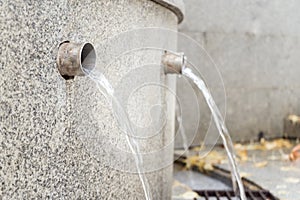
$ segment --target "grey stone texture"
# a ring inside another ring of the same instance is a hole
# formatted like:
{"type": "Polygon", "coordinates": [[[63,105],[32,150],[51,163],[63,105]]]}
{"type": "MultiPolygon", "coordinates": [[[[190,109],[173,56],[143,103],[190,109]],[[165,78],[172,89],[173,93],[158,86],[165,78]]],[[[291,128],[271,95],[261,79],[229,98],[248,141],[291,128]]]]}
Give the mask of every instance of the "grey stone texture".
{"type": "MultiPolygon", "coordinates": [[[[208,52],[218,68],[224,83],[224,89],[218,74],[210,61],[201,57],[201,52],[195,51],[193,45],[179,40],[179,49],[184,49],[188,58],[193,58],[199,71],[203,74],[213,95],[223,114],[226,110],[226,123],[234,141],[246,141],[256,139],[259,131],[263,131],[267,137],[277,137],[283,135],[283,120],[289,114],[300,114],[299,88],[300,84],[299,77],[299,37],[300,29],[298,25],[299,13],[297,9],[299,2],[283,2],[279,0],[271,1],[206,0],[191,0],[185,1],[186,7],[186,17],[178,30],[195,40],[208,52]],[[194,59],[198,56],[198,60],[194,59]]],[[[192,144],[197,145],[202,141],[207,131],[211,116],[200,96],[199,102],[201,117],[200,128],[195,127],[195,123],[191,123],[196,117],[197,113],[195,105],[191,108],[187,105],[192,102],[182,101],[183,107],[189,110],[186,114],[184,125],[188,138],[197,137],[192,144]]],[[[179,80],[177,84],[179,97],[194,95],[193,92],[187,92],[184,80],[179,80]]],[[[182,146],[182,140],[177,140],[176,147],[182,146]]]]}
{"type": "MultiPolygon", "coordinates": [[[[56,66],[56,54],[59,43],[66,40],[77,42],[89,42],[95,45],[99,66],[106,58],[105,50],[101,45],[120,33],[134,28],[159,27],[177,30],[177,16],[171,11],[152,1],[146,0],[137,0],[101,1],[97,0],[79,1],[56,0],[52,1],[40,0],[14,1],[0,0],[0,7],[0,161],[0,199],[145,199],[142,186],[135,169],[132,156],[125,160],[113,149],[121,149],[121,154],[129,149],[107,101],[88,77],[75,77],[75,79],[66,81],[60,75],[56,66]],[[128,173],[127,165],[133,169],[128,173]]],[[[154,116],[163,117],[163,108],[172,114],[168,116],[166,123],[155,139],[140,143],[142,152],[148,152],[170,144],[168,149],[160,154],[160,159],[169,161],[169,165],[155,166],[158,162],[151,163],[147,176],[154,199],[170,199],[172,180],[172,164],[173,155],[172,136],[174,129],[174,97],[161,87],[155,88],[149,87],[143,94],[137,94],[137,102],[128,103],[129,115],[136,124],[145,125],[152,119],[144,118],[150,112],[140,105],[158,103],[163,106],[154,111],[154,116]],[[153,94],[153,99],[149,98],[153,94]]],[[[116,88],[120,88],[119,83],[127,74],[145,63],[160,62],[161,52],[150,52],[134,53],[116,60],[111,66],[101,65],[103,72],[116,88]]],[[[159,67],[153,70],[152,78],[175,89],[175,81],[173,77],[166,77],[159,67]]],[[[161,47],[176,50],[176,37],[169,37],[169,39],[160,43],[161,47]]],[[[131,43],[122,41],[118,46],[112,46],[112,52],[131,43]]],[[[145,35],[146,39],[152,35],[145,35]]],[[[135,39],[132,35],[131,42],[135,39]]],[[[157,127],[163,126],[157,123],[157,127]]]]}

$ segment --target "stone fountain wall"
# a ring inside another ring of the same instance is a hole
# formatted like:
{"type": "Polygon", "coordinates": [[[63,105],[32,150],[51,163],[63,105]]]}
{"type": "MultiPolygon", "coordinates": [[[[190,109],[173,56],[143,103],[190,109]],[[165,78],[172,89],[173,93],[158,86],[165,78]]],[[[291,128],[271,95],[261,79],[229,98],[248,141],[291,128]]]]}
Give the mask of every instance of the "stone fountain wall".
{"type": "MultiPolygon", "coordinates": [[[[93,83],[86,77],[77,77],[71,80],[64,80],[60,75],[56,66],[56,54],[59,43],[66,40],[77,42],[90,42],[94,44],[97,52],[103,52],[99,44],[120,33],[134,28],[153,27],[159,27],[177,30],[178,19],[175,13],[181,11],[176,6],[176,1],[171,2],[142,0],[118,1],[111,0],[105,1],[96,0],[80,1],[55,0],[51,1],[42,0],[38,1],[0,1],[0,56],[0,192],[1,199],[62,199],[144,199],[143,190],[138,176],[132,173],[121,171],[115,166],[110,166],[109,159],[114,160],[114,154],[107,150],[113,145],[107,140],[107,134],[118,144],[125,144],[124,138],[118,136],[120,132],[112,111],[93,83]],[[100,142],[91,144],[87,143],[92,140],[100,142]],[[169,4],[173,11],[166,8],[169,4]],[[91,152],[90,146],[94,147],[91,152]]],[[[170,199],[172,178],[172,164],[161,169],[147,173],[154,199],[170,199]]],[[[114,86],[118,85],[118,81],[139,63],[145,57],[151,61],[159,61],[161,54],[148,52],[125,58],[126,70],[122,64],[116,64],[109,68],[103,68],[104,73],[114,86]]],[[[151,146],[162,146],[171,139],[173,133],[174,113],[170,114],[167,125],[161,130],[162,139],[152,141],[151,146]]],[[[166,105],[167,94],[162,88],[152,88],[149,92],[158,94],[160,103],[166,105]]],[[[169,83],[174,86],[174,79],[166,77],[159,69],[153,72],[154,76],[163,83],[169,83]]],[[[137,116],[146,111],[138,107],[130,111],[133,116],[137,116]]],[[[176,49],[176,38],[171,38],[172,42],[167,44],[162,43],[161,47],[168,46],[176,49]]],[[[172,160],[173,151],[161,156],[172,160]]],[[[97,55],[99,61],[106,54],[97,55]]],[[[151,103],[151,99],[144,98],[145,102],[151,103]]],[[[146,143],[144,151],[149,147],[146,143]]],[[[141,103],[136,101],[135,106],[141,103]]],[[[173,110],[174,104],[169,109],[173,110]]]]}

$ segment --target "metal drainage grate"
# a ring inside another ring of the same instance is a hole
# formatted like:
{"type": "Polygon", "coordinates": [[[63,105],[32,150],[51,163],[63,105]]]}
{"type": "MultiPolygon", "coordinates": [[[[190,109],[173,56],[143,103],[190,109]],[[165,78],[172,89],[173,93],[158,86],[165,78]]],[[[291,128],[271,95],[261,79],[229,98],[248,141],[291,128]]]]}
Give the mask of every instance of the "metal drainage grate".
{"type": "MultiPolygon", "coordinates": [[[[238,200],[241,198],[236,197],[235,193],[233,191],[219,190],[203,190],[199,191],[194,191],[197,193],[201,196],[201,197],[196,200],[210,200],[214,199],[219,200],[231,200],[235,199],[238,200]]],[[[247,200],[278,200],[277,198],[272,195],[269,191],[263,190],[259,190],[255,191],[247,190],[246,192],[247,200]]]]}

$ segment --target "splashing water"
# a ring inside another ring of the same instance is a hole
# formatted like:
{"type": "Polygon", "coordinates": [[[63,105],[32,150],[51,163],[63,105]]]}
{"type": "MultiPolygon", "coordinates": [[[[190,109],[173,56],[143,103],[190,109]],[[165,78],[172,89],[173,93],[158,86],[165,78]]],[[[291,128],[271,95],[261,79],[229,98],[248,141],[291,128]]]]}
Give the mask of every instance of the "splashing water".
{"type": "Polygon", "coordinates": [[[106,99],[110,104],[111,107],[115,106],[116,107],[115,111],[115,115],[120,126],[121,126],[121,130],[125,130],[126,132],[125,134],[126,140],[135,160],[135,164],[137,168],[137,170],[144,192],[146,200],[151,200],[152,196],[150,191],[150,187],[147,179],[144,173],[143,172],[143,160],[141,152],[139,146],[138,142],[134,139],[134,132],[131,123],[127,114],[125,110],[121,105],[119,101],[114,94],[114,90],[112,86],[107,79],[102,73],[96,73],[92,71],[83,68],[84,73],[93,81],[94,81],[99,91],[104,95],[106,99]]]}
{"type": "Polygon", "coordinates": [[[215,123],[221,137],[223,141],[224,146],[226,150],[228,158],[232,173],[232,181],[234,190],[237,192],[237,185],[238,187],[240,196],[242,200],[246,200],[247,199],[245,193],[243,184],[237,166],[234,154],[233,144],[230,136],[225,124],[224,120],[209,91],[203,80],[199,77],[194,74],[190,68],[185,68],[182,70],[182,74],[191,79],[197,86],[201,92],[202,92],[211,112],[215,123]]]}

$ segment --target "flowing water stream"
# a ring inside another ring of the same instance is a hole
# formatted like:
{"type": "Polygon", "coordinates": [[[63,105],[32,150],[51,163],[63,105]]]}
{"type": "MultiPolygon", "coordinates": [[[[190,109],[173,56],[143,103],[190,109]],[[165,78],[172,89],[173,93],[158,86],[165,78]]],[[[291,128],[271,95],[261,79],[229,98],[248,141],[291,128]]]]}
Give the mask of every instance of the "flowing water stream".
{"type": "MultiPolygon", "coordinates": [[[[143,160],[139,145],[137,141],[134,137],[135,134],[128,116],[126,111],[121,105],[119,101],[114,94],[114,90],[112,86],[104,75],[100,72],[96,73],[96,72],[83,69],[86,75],[93,81],[94,81],[99,91],[104,95],[106,99],[110,104],[111,108],[115,107],[114,111],[118,122],[121,127],[121,129],[126,131],[125,136],[126,140],[131,151],[134,157],[135,163],[139,177],[141,181],[145,196],[146,200],[151,200],[152,197],[149,184],[143,170],[143,160]]],[[[190,68],[184,68],[181,73],[192,80],[203,94],[206,101],[210,109],[215,123],[221,137],[228,156],[230,166],[232,173],[232,177],[233,187],[237,192],[237,187],[240,196],[242,200],[246,200],[245,192],[243,185],[235,159],[233,145],[228,131],[225,125],[224,120],[210,93],[203,80],[199,77],[194,74],[190,68]]],[[[177,120],[179,125],[179,131],[182,136],[186,153],[188,153],[188,147],[185,135],[181,116],[177,116],[177,120]]]]}
{"type": "Polygon", "coordinates": [[[111,108],[116,112],[115,115],[120,126],[121,130],[126,131],[125,136],[127,142],[131,152],[134,157],[135,163],[137,170],[138,175],[142,184],[146,200],[152,200],[152,196],[149,184],[144,172],[142,153],[141,153],[139,145],[137,141],[134,137],[135,134],[132,127],[128,116],[126,111],[121,105],[119,101],[114,94],[114,90],[112,86],[107,79],[102,73],[98,72],[91,71],[83,68],[84,73],[93,81],[94,81],[99,91],[104,95],[106,99],[110,104],[111,108]],[[115,109],[112,108],[115,107],[115,109]]]}
{"type": "Polygon", "coordinates": [[[247,199],[245,193],[243,184],[237,166],[234,154],[234,150],[232,141],[228,131],[225,125],[224,119],[223,118],[221,114],[206,85],[202,79],[194,74],[192,70],[189,68],[183,68],[182,73],[185,76],[192,80],[196,85],[202,93],[211,112],[215,123],[223,142],[224,146],[226,150],[232,175],[232,181],[234,190],[237,192],[237,188],[239,189],[238,191],[240,196],[242,200],[246,200],[247,199]]]}

